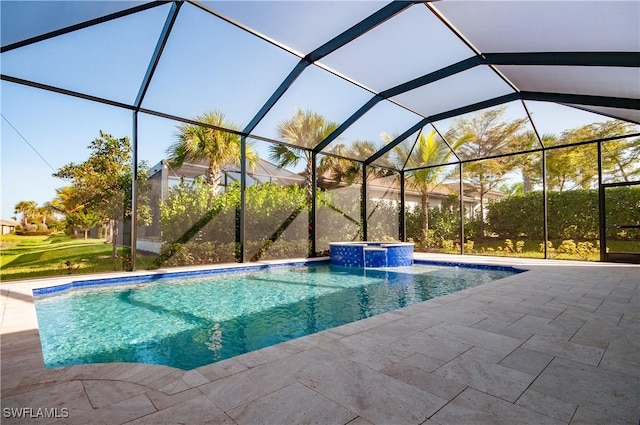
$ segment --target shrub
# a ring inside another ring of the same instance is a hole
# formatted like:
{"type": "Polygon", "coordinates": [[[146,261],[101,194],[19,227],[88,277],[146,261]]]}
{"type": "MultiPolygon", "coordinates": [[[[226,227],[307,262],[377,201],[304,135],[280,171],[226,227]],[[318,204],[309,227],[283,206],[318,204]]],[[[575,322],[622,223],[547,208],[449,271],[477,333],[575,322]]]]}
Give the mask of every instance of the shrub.
{"type": "Polygon", "coordinates": [[[567,240],[563,240],[561,244],[557,249],[557,252],[560,253],[569,255],[573,255],[577,254],[577,247],[575,242],[571,239],[567,240]]]}
{"type": "MultiPolygon", "coordinates": [[[[556,250],[553,246],[553,242],[549,241],[547,243],[547,255],[552,258],[556,256],[556,250]]],[[[539,246],[539,250],[540,252],[544,252],[545,248],[545,244],[540,242],[539,246]]]]}
{"type": "Polygon", "coordinates": [[[473,253],[474,251],[474,241],[470,240],[464,243],[464,251],[469,253],[473,253]]]}
{"type": "Polygon", "coordinates": [[[17,227],[15,233],[16,235],[25,236],[47,236],[51,234],[53,232],[50,230],[35,230],[31,231],[25,230],[17,230],[17,227]]]}
{"type": "Polygon", "coordinates": [[[514,251],[514,247],[513,243],[511,239],[507,239],[505,240],[504,249],[505,253],[515,252],[514,251]]]}
{"type": "Polygon", "coordinates": [[[189,250],[187,244],[183,244],[175,243],[177,244],[172,244],[165,247],[161,250],[161,258],[165,258],[161,265],[172,266],[180,266],[191,265],[195,264],[194,259],[189,250]]]}
{"type": "Polygon", "coordinates": [[[443,239],[441,242],[442,249],[445,251],[453,251],[454,249],[454,244],[453,240],[445,239],[447,240],[443,239]]]}
{"type": "Polygon", "coordinates": [[[177,243],[165,246],[162,250],[159,258],[161,258],[161,265],[166,266],[176,266],[201,265],[219,263],[235,262],[235,243],[225,244],[219,244],[212,242],[190,242],[186,243],[177,243]]]}
{"type": "Polygon", "coordinates": [[[587,260],[593,256],[597,256],[600,252],[599,243],[596,247],[590,242],[578,242],[576,248],[577,253],[581,260],[587,260]]]}
{"type": "MultiPolygon", "coordinates": [[[[548,239],[580,240],[589,239],[598,239],[598,190],[575,190],[559,192],[547,191],[548,205],[548,239]]],[[[520,196],[511,196],[489,204],[487,214],[488,230],[506,238],[525,236],[531,239],[543,239],[543,232],[542,191],[524,193],[520,196]]],[[[616,206],[608,209],[607,214],[607,220],[613,223],[634,223],[640,215],[640,187],[622,187],[607,189],[607,205],[616,206]]],[[[633,239],[634,235],[621,233],[613,236],[617,239],[633,239]]]]}

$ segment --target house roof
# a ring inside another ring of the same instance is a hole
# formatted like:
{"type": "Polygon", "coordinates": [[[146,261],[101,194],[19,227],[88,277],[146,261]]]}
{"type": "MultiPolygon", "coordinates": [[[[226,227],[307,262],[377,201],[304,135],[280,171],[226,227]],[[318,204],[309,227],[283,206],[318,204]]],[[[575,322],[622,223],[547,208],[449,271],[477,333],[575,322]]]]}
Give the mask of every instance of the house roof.
{"type": "MultiPolygon", "coordinates": [[[[274,164],[258,157],[257,163],[252,166],[247,162],[247,173],[248,185],[258,181],[260,183],[271,182],[287,185],[295,183],[300,183],[305,180],[300,174],[291,172],[286,169],[278,167],[274,164]]],[[[185,163],[181,167],[177,168],[172,167],[166,159],[152,167],[151,175],[155,175],[165,166],[170,176],[177,177],[193,178],[204,175],[207,169],[206,161],[202,161],[191,163],[185,163]]],[[[240,171],[240,167],[232,164],[228,164],[222,168],[223,174],[232,181],[239,181],[240,171]]]]}
{"type": "Polygon", "coordinates": [[[0,224],[1,226],[14,227],[21,224],[19,221],[14,220],[10,220],[0,219],[0,224]]]}

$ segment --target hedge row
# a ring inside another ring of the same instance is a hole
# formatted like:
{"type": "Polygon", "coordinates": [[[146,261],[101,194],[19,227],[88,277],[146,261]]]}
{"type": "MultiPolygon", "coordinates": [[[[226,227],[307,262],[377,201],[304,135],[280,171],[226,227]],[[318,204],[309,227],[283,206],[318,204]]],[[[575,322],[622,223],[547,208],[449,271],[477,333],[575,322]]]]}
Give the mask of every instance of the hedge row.
{"type": "MultiPolygon", "coordinates": [[[[598,190],[575,190],[577,191],[547,192],[548,230],[548,239],[597,239],[599,233],[598,190]]],[[[531,239],[543,239],[543,193],[538,191],[526,193],[522,196],[509,197],[488,205],[487,224],[489,231],[497,233],[501,237],[527,237],[531,239]]],[[[640,224],[640,187],[621,187],[607,189],[606,195],[607,211],[607,224],[640,224]]],[[[620,239],[631,239],[638,238],[638,232],[617,232],[608,236],[620,239]]]]}
{"type": "MultiPolygon", "coordinates": [[[[159,264],[174,266],[235,261],[236,224],[239,218],[240,190],[236,187],[221,195],[211,196],[206,186],[197,180],[189,183],[183,183],[171,189],[169,199],[161,205],[161,226],[163,233],[163,250],[158,260],[159,264]]],[[[307,256],[309,252],[309,211],[307,193],[305,189],[297,186],[283,187],[273,184],[247,187],[246,195],[245,234],[247,241],[245,255],[251,260],[290,258],[307,256]]],[[[327,251],[331,240],[351,240],[358,237],[360,230],[359,218],[360,204],[353,202],[354,194],[351,190],[338,193],[321,193],[318,198],[318,251],[327,251]]]]}
{"type": "MultiPolygon", "coordinates": [[[[194,183],[175,188],[168,202],[161,208],[164,248],[159,262],[168,265],[202,264],[235,261],[236,223],[238,219],[239,190],[232,190],[220,196],[210,197],[205,188],[194,183]]],[[[295,186],[286,188],[269,184],[247,188],[246,234],[247,242],[245,255],[251,260],[302,257],[308,254],[309,212],[306,190],[295,186]]],[[[548,220],[549,240],[593,240],[598,238],[598,193],[595,189],[563,192],[548,192],[548,220]]],[[[502,238],[543,240],[542,192],[531,192],[521,196],[509,197],[488,205],[486,229],[502,238]]],[[[318,200],[317,249],[321,253],[327,250],[329,241],[360,239],[361,232],[359,195],[356,191],[320,193],[318,200]]],[[[422,212],[419,208],[406,214],[407,236],[425,248],[439,246],[444,241],[454,241],[459,239],[459,212],[454,206],[449,210],[429,209],[429,230],[426,241],[422,229],[422,212]]],[[[607,219],[609,223],[637,223],[640,219],[640,187],[607,189],[607,202],[610,206],[607,219]]],[[[384,202],[377,205],[369,205],[368,235],[370,240],[389,240],[398,238],[398,207],[384,202]]],[[[478,237],[479,221],[465,219],[465,235],[468,240],[478,237]]],[[[607,237],[622,239],[640,239],[640,232],[618,232],[607,237]]]]}

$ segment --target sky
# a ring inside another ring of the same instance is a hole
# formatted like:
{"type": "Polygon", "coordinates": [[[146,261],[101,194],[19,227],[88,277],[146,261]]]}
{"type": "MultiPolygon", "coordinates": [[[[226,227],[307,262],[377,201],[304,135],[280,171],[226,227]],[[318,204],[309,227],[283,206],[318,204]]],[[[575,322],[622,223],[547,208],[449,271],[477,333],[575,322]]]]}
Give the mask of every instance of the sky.
{"type": "MultiPolygon", "coordinates": [[[[149,109],[188,118],[216,109],[223,110],[230,122],[243,129],[298,62],[300,58],[280,47],[260,39],[187,3],[182,8],[142,106],[149,109]]],[[[470,49],[446,31],[442,23],[421,7],[414,6],[397,18],[387,22],[320,61],[335,72],[357,78],[361,88],[319,67],[309,66],[253,131],[256,135],[277,139],[277,124],[293,115],[297,109],[312,109],[332,121],[342,122],[373,96],[367,88],[381,90],[471,56],[470,49]]],[[[31,199],[43,206],[65,182],[51,175],[66,163],[84,161],[89,153],[87,146],[102,130],[116,137],[132,136],[132,112],[127,110],[3,81],[0,85],[1,219],[13,218],[15,203],[31,199]]],[[[0,65],[3,74],[129,104],[135,100],[170,6],[166,5],[1,54],[0,65]]],[[[354,1],[350,2],[300,2],[254,3],[248,8],[240,2],[211,2],[210,6],[303,55],[383,6],[386,2],[354,1]],[[279,9],[266,20],[265,7],[279,9]]],[[[135,2],[1,2],[2,45],[19,40],[43,29],[51,30],[130,5],[135,2]]],[[[415,109],[430,114],[510,92],[502,80],[482,69],[474,69],[397,98],[415,109]]],[[[422,119],[418,114],[389,102],[381,102],[342,135],[340,141],[369,140],[382,143],[380,133],[399,134],[422,119]]],[[[153,165],[166,157],[166,150],[175,138],[177,122],[145,114],[139,114],[139,158],[153,165]]],[[[526,102],[541,132],[558,132],[604,118],[568,107],[534,102],[526,102]]],[[[519,102],[508,105],[507,118],[524,117],[524,110],[519,102]]],[[[267,145],[257,145],[260,156],[267,158],[267,145]]],[[[435,125],[446,132],[450,120],[435,125]]]]}

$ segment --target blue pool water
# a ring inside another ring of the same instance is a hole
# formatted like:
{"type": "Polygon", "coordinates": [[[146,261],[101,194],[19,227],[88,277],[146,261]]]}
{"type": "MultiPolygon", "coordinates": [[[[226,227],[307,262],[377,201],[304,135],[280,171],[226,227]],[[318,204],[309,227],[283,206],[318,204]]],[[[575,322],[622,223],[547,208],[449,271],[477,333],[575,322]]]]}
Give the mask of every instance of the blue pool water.
{"type": "Polygon", "coordinates": [[[88,286],[48,295],[35,295],[35,302],[46,368],[78,364],[113,362],[137,362],[166,365],[188,370],[285,341],[430,299],[511,275],[515,271],[419,265],[389,269],[356,269],[323,264],[321,265],[267,269],[262,271],[157,279],[144,282],[92,287],[88,286]]]}

